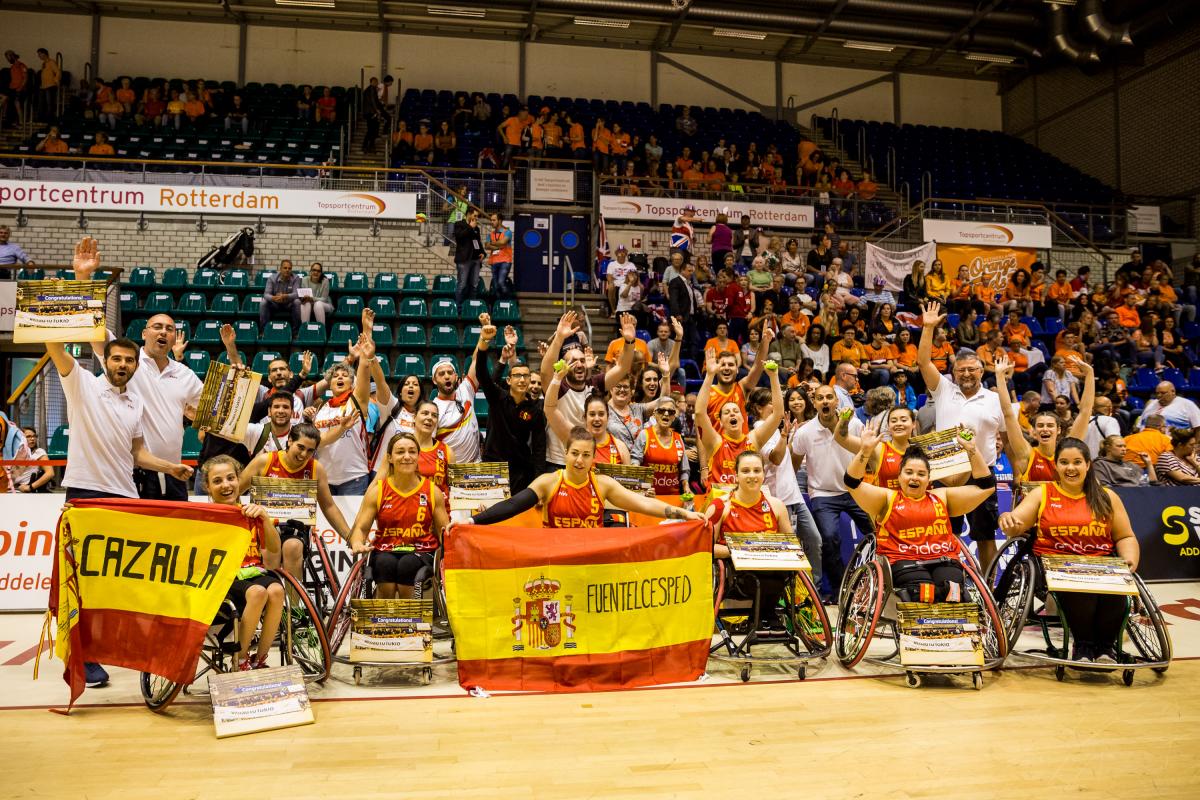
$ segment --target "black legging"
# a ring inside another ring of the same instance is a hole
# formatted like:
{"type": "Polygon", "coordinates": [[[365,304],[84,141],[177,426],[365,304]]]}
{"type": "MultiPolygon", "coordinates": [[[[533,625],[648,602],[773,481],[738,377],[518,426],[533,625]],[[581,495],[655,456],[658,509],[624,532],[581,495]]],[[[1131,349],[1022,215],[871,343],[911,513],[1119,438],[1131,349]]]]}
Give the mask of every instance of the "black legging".
{"type": "Polygon", "coordinates": [[[1077,648],[1083,650],[1092,649],[1092,657],[1113,647],[1121,630],[1127,610],[1127,599],[1122,596],[1075,592],[1055,592],[1054,597],[1062,611],[1077,648]]]}
{"type": "Polygon", "coordinates": [[[733,596],[752,601],[755,595],[756,581],[759,588],[760,605],[758,611],[759,623],[777,620],[776,610],[780,605],[780,601],[784,596],[786,585],[791,573],[780,571],[749,571],[739,572],[734,569],[731,561],[726,564],[730,574],[729,584],[730,592],[733,596]]]}
{"type": "Polygon", "coordinates": [[[933,585],[934,593],[933,602],[946,602],[952,583],[959,587],[959,602],[965,602],[961,587],[964,582],[964,574],[961,563],[951,560],[942,560],[933,562],[899,561],[891,565],[893,589],[904,602],[929,602],[921,596],[921,584],[933,585]]]}

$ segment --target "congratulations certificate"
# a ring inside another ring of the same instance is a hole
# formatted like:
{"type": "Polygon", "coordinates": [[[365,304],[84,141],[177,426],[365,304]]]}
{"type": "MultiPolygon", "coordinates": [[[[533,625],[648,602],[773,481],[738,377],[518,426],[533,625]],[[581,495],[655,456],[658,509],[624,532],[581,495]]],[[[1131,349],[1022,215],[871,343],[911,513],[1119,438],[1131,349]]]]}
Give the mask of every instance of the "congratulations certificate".
{"type": "Polygon", "coordinates": [[[208,428],[208,433],[236,442],[243,441],[262,375],[245,368],[233,368],[221,362],[211,362],[207,372],[193,425],[197,429],[208,428]]]}
{"type": "Polygon", "coordinates": [[[958,429],[949,429],[911,437],[910,443],[920,446],[930,462],[930,480],[938,480],[971,473],[970,457],[958,439],[958,429]]]}
{"type": "Polygon", "coordinates": [[[450,506],[452,511],[468,511],[473,513],[490,507],[496,503],[509,498],[510,494],[509,473],[509,466],[507,462],[450,463],[448,471],[450,490],[450,506]]]}
{"type": "Polygon", "coordinates": [[[317,519],[317,480],[293,479],[255,476],[251,480],[250,497],[252,502],[266,508],[272,519],[278,521],[295,520],[310,526],[315,526],[317,519]]]}
{"type": "Polygon", "coordinates": [[[106,283],[102,281],[79,281],[40,280],[17,282],[16,305],[13,334],[13,343],[76,342],[102,342],[106,339],[105,314],[106,283]]]}

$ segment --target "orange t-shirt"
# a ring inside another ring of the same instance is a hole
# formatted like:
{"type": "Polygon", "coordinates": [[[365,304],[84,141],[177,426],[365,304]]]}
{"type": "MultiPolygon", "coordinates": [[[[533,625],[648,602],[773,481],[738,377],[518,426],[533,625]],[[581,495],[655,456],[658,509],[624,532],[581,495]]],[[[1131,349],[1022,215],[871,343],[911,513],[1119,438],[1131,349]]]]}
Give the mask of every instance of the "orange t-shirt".
{"type": "Polygon", "coordinates": [[[630,137],[628,133],[622,132],[620,134],[610,135],[610,147],[612,155],[624,155],[628,153],[630,144],[630,137]]]}
{"type": "Polygon", "coordinates": [[[915,366],[917,363],[917,346],[908,343],[902,350],[896,345],[896,360],[898,364],[906,366],[915,366]]]}
{"type": "Polygon", "coordinates": [[[1085,361],[1084,356],[1075,350],[1065,348],[1061,348],[1056,350],[1054,355],[1063,357],[1066,361],[1068,371],[1078,376],[1081,371],[1081,366],[1085,361]]]}
{"type": "Polygon", "coordinates": [[[433,147],[433,136],[427,133],[423,134],[418,133],[414,136],[413,141],[414,149],[420,152],[431,150],[433,147]]]}
{"type": "Polygon", "coordinates": [[[1125,328],[1135,328],[1139,327],[1141,323],[1139,314],[1136,308],[1123,304],[1115,309],[1120,325],[1125,328]]]}
{"type": "Polygon", "coordinates": [[[797,337],[802,339],[804,337],[811,325],[811,319],[807,314],[799,313],[794,319],[790,311],[781,318],[782,324],[789,325],[795,329],[797,337]]]}
{"type": "Polygon", "coordinates": [[[1050,285],[1048,289],[1048,299],[1064,304],[1069,303],[1072,298],[1073,291],[1069,282],[1060,283],[1056,282],[1050,285]]]}
{"type": "Polygon", "coordinates": [[[136,96],[132,89],[122,88],[116,92],[116,99],[123,104],[131,104],[135,102],[136,96]]]}
{"type": "Polygon", "coordinates": [[[954,355],[955,350],[948,340],[941,345],[933,345],[931,349],[931,361],[939,373],[946,373],[949,366],[949,359],[954,355]]]}
{"type": "Polygon", "coordinates": [[[723,347],[716,336],[706,340],[704,347],[705,352],[712,350],[718,357],[724,352],[729,352],[737,355],[740,350],[735,340],[727,338],[723,347]]]}
{"type": "Polygon", "coordinates": [[[574,123],[570,126],[568,135],[572,149],[583,149],[585,146],[585,136],[583,126],[579,123],[574,123]]]}
{"type": "Polygon", "coordinates": [[[864,349],[867,359],[872,365],[881,365],[896,358],[896,349],[892,344],[885,343],[882,347],[876,348],[871,344],[866,345],[864,349]]]}
{"type": "Polygon", "coordinates": [[[533,122],[530,119],[523,123],[517,116],[512,116],[507,119],[500,125],[507,145],[516,146],[521,146],[521,137],[523,129],[533,122]]]}
{"type": "Polygon", "coordinates": [[[703,173],[692,167],[683,172],[682,179],[686,187],[690,189],[699,189],[704,179],[703,173]]]}
{"type": "Polygon", "coordinates": [[[726,177],[724,173],[719,171],[707,172],[703,173],[703,178],[706,188],[712,191],[721,191],[724,187],[726,177]]]}
{"type": "Polygon", "coordinates": [[[185,112],[188,117],[194,119],[204,114],[205,112],[205,107],[203,103],[196,99],[190,99],[185,105],[185,112]]]}
{"type": "Polygon", "coordinates": [[[1019,322],[1015,324],[1006,324],[1002,330],[1003,336],[1006,344],[1010,346],[1028,346],[1032,340],[1032,333],[1030,328],[1024,323],[1019,322]]]}
{"type": "Polygon", "coordinates": [[[610,152],[612,138],[611,131],[605,127],[601,127],[593,130],[593,149],[598,152],[606,154],[610,152]]]}
{"type": "Polygon", "coordinates": [[[867,360],[867,352],[863,345],[856,340],[847,345],[844,340],[839,340],[832,345],[831,352],[831,364],[835,365],[846,361],[857,367],[867,360]]]}
{"type": "MultiPolygon", "coordinates": [[[[618,337],[611,342],[606,351],[605,360],[611,364],[615,364],[623,352],[625,343],[623,337],[618,337]]],[[[646,343],[639,337],[635,337],[634,342],[635,351],[640,352],[649,362],[649,355],[646,343]]]]}
{"type": "Polygon", "coordinates": [[[89,147],[88,152],[89,155],[114,155],[114,148],[109,144],[104,143],[100,144],[94,144],[89,147]]]}

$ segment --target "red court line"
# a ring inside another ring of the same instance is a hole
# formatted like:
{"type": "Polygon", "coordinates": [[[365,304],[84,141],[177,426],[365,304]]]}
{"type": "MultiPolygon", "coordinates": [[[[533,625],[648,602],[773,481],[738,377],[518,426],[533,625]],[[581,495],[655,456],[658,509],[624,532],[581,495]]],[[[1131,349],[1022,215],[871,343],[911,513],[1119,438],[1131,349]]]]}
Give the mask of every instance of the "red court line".
{"type": "MultiPolygon", "coordinates": [[[[489,699],[542,696],[575,697],[580,698],[595,694],[737,687],[748,687],[783,684],[799,684],[838,681],[880,679],[902,677],[902,672],[890,673],[817,677],[802,679],[788,678],[747,682],[733,681],[721,683],[709,681],[692,684],[610,689],[585,692],[505,692],[489,693],[489,699]]],[[[398,701],[441,700],[470,700],[479,699],[465,693],[426,695],[392,695],[360,697],[309,698],[314,703],[398,701]]],[[[144,703],[134,702],[116,703],[76,703],[73,709],[90,708],[117,708],[144,707],[144,703]]],[[[1054,665],[1031,664],[1008,666],[984,672],[998,672],[1052,669],[1054,665]]],[[[0,706],[0,711],[39,710],[64,709],[64,704],[46,705],[0,706]]],[[[208,702],[197,700],[193,701],[173,702],[170,706],[208,706],[208,702]]],[[[1200,660],[1200,656],[1174,657],[1171,662],[1200,660]]],[[[1119,664],[1114,672],[1121,671],[1119,664]]]]}

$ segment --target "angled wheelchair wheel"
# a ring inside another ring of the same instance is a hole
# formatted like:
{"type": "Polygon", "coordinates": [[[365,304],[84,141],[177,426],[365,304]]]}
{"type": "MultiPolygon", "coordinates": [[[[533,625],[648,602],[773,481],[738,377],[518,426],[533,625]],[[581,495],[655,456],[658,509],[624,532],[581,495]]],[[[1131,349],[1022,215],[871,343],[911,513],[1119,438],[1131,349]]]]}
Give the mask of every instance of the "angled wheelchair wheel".
{"type": "Polygon", "coordinates": [[[310,546],[306,555],[304,583],[309,595],[313,600],[321,619],[325,618],[332,608],[340,589],[332,559],[323,540],[314,530],[310,534],[310,546]]]}
{"type": "Polygon", "coordinates": [[[365,577],[366,558],[359,558],[354,564],[335,602],[331,613],[325,626],[328,638],[328,645],[333,656],[337,655],[351,626],[351,609],[350,600],[368,596],[364,593],[369,591],[365,577]]]}
{"type": "Polygon", "coordinates": [[[1036,559],[1024,549],[1024,541],[1014,538],[1005,543],[989,565],[984,586],[989,590],[1003,627],[1006,639],[1004,652],[1012,652],[1031,614],[1034,602],[1037,573],[1036,559]]]}
{"type": "Polygon", "coordinates": [[[183,684],[170,681],[163,677],[142,671],[139,683],[142,696],[146,705],[150,710],[158,712],[164,711],[174,700],[183,688],[183,684]]]}
{"type": "MultiPolygon", "coordinates": [[[[1003,659],[1010,650],[1009,643],[1010,632],[987,586],[979,575],[972,561],[963,561],[965,581],[964,591],[967,597],[980,606],[981,612],[979,621],[985,660],[1003,659]]],[[[1016,633],[1020,634],[1020,627],[1016,627],[1016,633]]],[[[1018,625],[1023,626],[1023,617],[1018,625]]]]}
{"type": "Polygon", "coordinates": [[[322,683],[328,676],[332,661],[331,648],[321,616],[314,602],[295,577],[281,570],[279,575],[291,586],[300,602],[288,601],[281,628],[281,650],[283,663],[299,665],[306,679],[322,683]]]}
{"type": "Polygon", "coordinates": [[[858,568],[873,560],[875,553],[875,540],[873,535],[863,533],[851,556],[850,562],[846,565],[838,591],[837,597],[840,599],[845,596],[849,578],[858,568]]]}
{"type": "Polygon", "coordinates": [[[792,619],[796,627],[794,632],[810,653],[829,652],[832,634],[829,618],[816,588],[807,573],[802,571],[795,573],[795,581],[789,587],[789,599],[792,609],[792,619]]]}
{"type": "Polygon", "coordinates": [[[852,668],[863,659],[872,639],[883,607],[883,579],[881,566],[873,560],[856,569],[847,582],[847,587],[839,605],[839,617],[834,640],[836,656],[845,667],[852,668]]]}
{"type": "MultiPolygon", "coordinates": [[[[1134,573],[1134,579],[1140,594],[1133,598],[1131,611],[1126,621],[1125,634],[1136,650],[1138,655],[1147,662],[1168,662],[1172,657],[1172,644],[1162,613],[1148,588],[1140,576],[1134,573]]],[[[1160,674],[1166,671],[1166,666],[1154,669],[1160,674]]]]}

